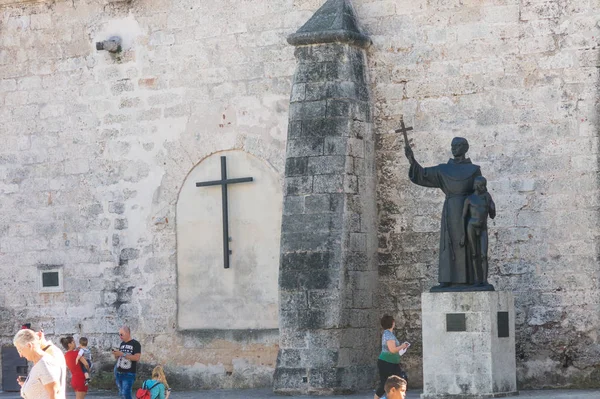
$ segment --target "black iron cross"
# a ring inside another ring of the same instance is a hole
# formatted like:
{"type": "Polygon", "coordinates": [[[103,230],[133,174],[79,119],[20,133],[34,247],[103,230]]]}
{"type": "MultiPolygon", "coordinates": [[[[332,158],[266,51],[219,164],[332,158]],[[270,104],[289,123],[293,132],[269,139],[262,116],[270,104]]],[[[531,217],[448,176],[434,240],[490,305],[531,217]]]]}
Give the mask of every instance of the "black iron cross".
{"type": "Polygon", "coordinates": [[[404,137],[405,145],[405,147],[408,147],[409,145],[407,134],[408,130],[409,131],[414,129],[411,127],[405,127],[405,125],[402,117],[401,120],[401,128],[396,130],[395,129],[395,133],[403,132],[402,133],[404,137]]]}
{"type": "Polygon", "coordinates": [[[220,185],[222,192],[222,210],[223,232],[223,244],[224,266],[226,269],[230,267],[229,258],[231,252],[229,249],[229,243],[230,241],[228,223],[228,196],[227,185],[230,184],[249,182],[253,181],[253,177],[231,179],[227,179],[226,160],[226,156],[221,156],[221,180],[202,182],[197,182],[195,187],[202,187],[220,185]]]}

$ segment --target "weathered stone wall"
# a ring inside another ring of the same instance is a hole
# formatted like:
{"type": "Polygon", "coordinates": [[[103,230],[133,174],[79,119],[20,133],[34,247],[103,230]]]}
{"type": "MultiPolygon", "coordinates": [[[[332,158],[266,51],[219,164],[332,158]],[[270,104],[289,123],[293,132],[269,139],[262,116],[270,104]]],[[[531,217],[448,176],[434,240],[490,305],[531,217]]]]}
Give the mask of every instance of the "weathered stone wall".
{"type": "Polygon", "coordinates": [[[498,208],[498,216],[490,226],[490,281],[500,290],[512,290],[516,295],[518,379],[521,387],[564,386],[598,386],[598,319],[599,301],[597,152],[598,45],[600,5],[597,1],[452,0],[444,1],[357,1],[358,16],[375,43],[369,54],[375,101],[374,124],[378,135],[380,291],[381,309],[397,316],[399,336],[415,343],[407,355],[406,366],[416,381],[420,379],[420,293],[437,282],[438,233],[443,197],[442,192],[412,185],[407,178],[408,164],[403,155],[403,139],[392,132],[402,114],[416,130],[409,133],[417,160],[425,166],[448,162],[451,140],[454,135],[468,138],[471,148],[469,155],[481,168],[498,208]]]}
{"type": "MultiPolygon", "coordinates": [[[[128,322],[142,341],[147,362],[166,362],[184,386],[252,386],[269,384],[277,351],[277,335],[176,331],[176,249],[174,219],[177,194],[188,172],[204,157],[217,151],[240,148],[270,163],[283,177],[289,94],[295,59],[285,37],[303,24],[324,1],[320,0],[220,1],[171,0],[2,2],[0,25],[0,104],[2,149],[0,155],[0,329],[1,343],[7,343],[21,322],[28,320],[54,334],[84,333],[103,354],[115,343],[118,324],[128,322]],[[37,294],[37,265],[63,265],[66,291],[62,294],[37,294]],[[94,43],[116,33],[123,35],[126,51],[118,58],[95,50],[94,43]]],[[[425,165],[447,161],[452,136],[468,137],[474,162],[481,165],[500,212],[492,227],[492,283],[516,294],[519,381],[522,387],[597,385],[598,348],[597,179],[597,47],[600,6],[597,0],[353,0],[359,22],[375,43],[367,52],[378,160],[380,262],[379,298],[381,313],[390,312],[398,319],[398,335],[413,342],[405,363],[415,385],[420,381],[420,292],[435,283],[441,193],[409,184],[401,139],[391,132],[402,114],[415,129],[411,134],[417,159],[425,165]]]]}
{"type": "MultiPolygon", "coordinates": [[[[1,343],[8,343],[21,322],[29,321],[52,336],[70,333],[88,336],[110,378],[109,348],[118,343],[118,325],[128,322],[143,345],[144,364],[163,363],[180,387],[237,387],[268,386],[272,379],[278,347],[278,332],[177,332],[177,312],[175,208],[180,188],[191,169],[205,157],[217,151],[239,149],[266,161],[282,176],[290,83],[294,65],[293,50],[285,41],[287,33],[307,17],[306,12],[294,10],[286,1],[130,1],[76,1],[5,4],[0,10],[0,103],[2,148],[0,158],[0,285],[1,343]],[[64,294],[38,294],[38,265],[61,265],[64,273],[64,294]],[[95,50],[95,43],[116,34],[122,36],[124,52],[115,56],[95,50]]],[[[220,235],[215,247],[221,249],[220,235]]]]}

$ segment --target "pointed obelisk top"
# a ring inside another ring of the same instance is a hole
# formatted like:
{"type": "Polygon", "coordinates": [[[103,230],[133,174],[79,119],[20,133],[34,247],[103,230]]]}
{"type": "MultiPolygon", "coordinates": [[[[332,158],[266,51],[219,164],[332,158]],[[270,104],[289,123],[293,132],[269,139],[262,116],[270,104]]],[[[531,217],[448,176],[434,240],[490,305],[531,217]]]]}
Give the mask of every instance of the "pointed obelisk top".
{"type": "Polygon", "coordinates": [[[355,14],[352,6],[348,0],[327,0],[323,6],[295,33],[288,37],[288,43],[296,46],[301,45],[320,44],[337,42],[342,43],[346,43],[363,48],[367,48],[371,43],[370,38],[363,34],[358,27],[355,14]]]}

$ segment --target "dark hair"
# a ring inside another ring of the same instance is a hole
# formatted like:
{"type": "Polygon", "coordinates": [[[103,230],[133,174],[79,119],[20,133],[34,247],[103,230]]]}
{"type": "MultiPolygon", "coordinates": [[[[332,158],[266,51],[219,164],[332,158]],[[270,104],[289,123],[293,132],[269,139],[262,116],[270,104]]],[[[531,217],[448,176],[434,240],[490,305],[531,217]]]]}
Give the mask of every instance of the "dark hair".
{"type": "Polygon", "coordinates": [[[407,385],[407,381],[402,378],[396,375],[393,375],[388,377],[383,388],[388,395],[392,388],[400,389],[400,387],[405,386],[407,385]]]}
{"type": "Polygon", "coordinates": [[[381,322],[381,326],[385,329],[389,329],[392,328],[394,322],[394,318],[392,316],[388,315],[384,315],[381,319],[380,324],[381,322]]]}
{"type": "Polygon", "coordinates": [[[88,344],[88,339],[85,337],[81,337],[79,340],[79,344],[83,346],[87,346],[88,344]]]}
{"type": "Polygon", "coordinates": [[[68,350],[69,348],[68,349],[69,344],[74,342],[74,338],[72,336],[68,336],[60,339],[60,342],[64,349],[68,350]]]}

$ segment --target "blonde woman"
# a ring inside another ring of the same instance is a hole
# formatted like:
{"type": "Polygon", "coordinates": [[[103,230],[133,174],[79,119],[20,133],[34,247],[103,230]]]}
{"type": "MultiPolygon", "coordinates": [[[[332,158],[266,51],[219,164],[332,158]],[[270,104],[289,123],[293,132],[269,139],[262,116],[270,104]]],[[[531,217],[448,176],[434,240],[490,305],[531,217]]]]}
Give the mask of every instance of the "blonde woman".
{"type": "Polygon", "coordinates": [[[168,384],[165,376],[164,371],[162,366],[156,366],[152,372],[152,379],[144,381],[143,388],[148,389],[150,392],[152,399],[168,399],[170,395],[171,389],[168,384]]]}
{"type": "Polygon", "coordinates": [[[21,357],[23,357],[34,364],[24,382],[18,380],[19,385],[21,385],[21,396],[26,399],[65,399],[65,391],[62,382],[65,371],[55,357],[45,352],[42,348],[40,338],[37,333],[29,329],[21,329],[15,336],[13,342],[21,357]]]}

